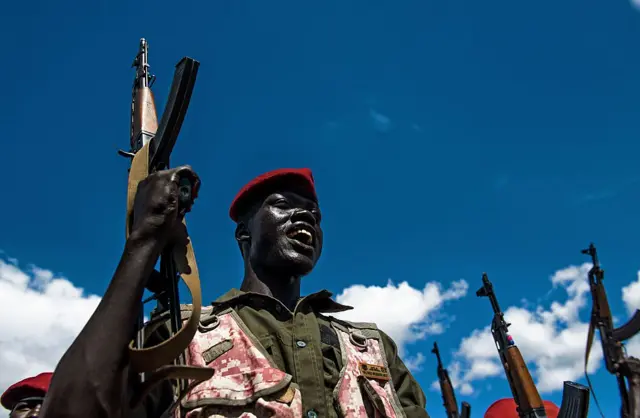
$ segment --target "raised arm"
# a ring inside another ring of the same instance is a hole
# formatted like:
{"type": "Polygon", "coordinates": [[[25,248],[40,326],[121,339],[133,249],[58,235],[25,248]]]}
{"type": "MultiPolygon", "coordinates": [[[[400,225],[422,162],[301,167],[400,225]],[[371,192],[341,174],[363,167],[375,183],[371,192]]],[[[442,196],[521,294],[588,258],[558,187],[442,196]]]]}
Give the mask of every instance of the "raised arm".
{"type": "Polygon", "coordinates": [[[118,266],[102,300],[96,310],[56,367],[40,417],[48,418],[127,417],[132,415],[130,401],[137,386],[137,376],[130,371],[128,347],[135,335],[135,324],[142,306],[141,302],[144,289],[162,250],[169,243],[184,239],[186,231],[178,213],[178,188],[181,177],[190,177],[198,183],[197,176],[189,167],[180,167],[175,169],[156,172],[140,183],[136,197],[133,225],[118,266]]]}

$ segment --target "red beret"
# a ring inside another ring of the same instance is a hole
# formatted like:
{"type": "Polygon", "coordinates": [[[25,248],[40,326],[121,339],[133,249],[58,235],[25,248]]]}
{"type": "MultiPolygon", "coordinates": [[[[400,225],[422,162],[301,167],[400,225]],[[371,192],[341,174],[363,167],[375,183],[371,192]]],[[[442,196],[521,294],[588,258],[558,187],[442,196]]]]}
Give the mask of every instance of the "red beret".
{"type": "Polygon", "coordinates": [[[259,175],[244,186],[238,193],[234,199],[230,207],[229,212],[231,219],[237,222],[243,211],[247,209],[255,200],[264,196],[266,190],[273,190],[270,188],[277,185],[284,188],[293,187],[307,194],[307,196],[317,201],[314,179],[311,170],[307,168],[286,168],[275,170],[259,175]]]}
{"type": "MultiPolygon", "coordinates": [[[[518,414],[516,410],[517,406],[513,398],[504,398],[493,403],[487,410],[483,418],[518,418],[518,414]]],[[[553,403],[545,400],[543,403],[548,418],[557,418],[560,409],[553,403]]]]}
{"type": "Polygon", "coordinates": [[[48,389],[53,373],[48,372],[32,377],[30,377],[13,384],[4,392],[0,398],[0,402],[5,408],[10,410],[21,400],[27,397],[38,396],[44,397],[48,389]]]}

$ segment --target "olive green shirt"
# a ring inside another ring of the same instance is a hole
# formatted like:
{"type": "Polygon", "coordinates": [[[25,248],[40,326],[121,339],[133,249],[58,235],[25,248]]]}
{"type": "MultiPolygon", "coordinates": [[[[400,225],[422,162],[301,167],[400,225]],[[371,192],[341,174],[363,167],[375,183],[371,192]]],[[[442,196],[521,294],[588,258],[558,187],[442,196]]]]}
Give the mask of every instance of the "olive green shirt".
{"type": "MultiPolygon", "coordinates": [[[[213,303],[215,309],[233,308],[248,328],[264,347],[277,367],[292,376],[292,381],[298,383],[306,416],[314,416],[313,411],[321,418],[326,417],[335,418],[339,416],[334,404],[333,391],[337,385],[343,365],[338,338],[331,326],[328,316],[322,315],[345,311],[353,308],[338,303],[331,299],[331,293],[325,290],[301,298],[292,312],[279,301],[269,296],[232,289],[213,303]]],[[[392,379],[400,404],[408,418],[429,418],[425,408],[426,398],[421,388],[397,354],[397,346],[389,336],[380,331],[392,379]]],[[[156,418],[171,402],[171,390],[165,390],[163,394],[153,394],[146,404],[147,418],[156,418]]]]}

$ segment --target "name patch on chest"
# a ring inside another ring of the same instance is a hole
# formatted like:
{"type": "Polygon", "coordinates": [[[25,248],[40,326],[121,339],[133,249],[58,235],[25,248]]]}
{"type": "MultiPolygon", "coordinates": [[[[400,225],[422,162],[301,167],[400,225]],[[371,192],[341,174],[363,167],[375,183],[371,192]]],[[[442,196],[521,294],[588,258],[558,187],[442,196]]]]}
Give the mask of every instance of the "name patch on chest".
{"type": "Polygon", "coordinates": [[[207,365],[233,348],[233,342],[230,340],[225,340],[205,350],[202,354],[204,360],[207,365]]]}
{"type": "Polygon", "coordinates": [[[377,365],[360,362],[359,365],[359,370],[361,375],[369,379],[374,379],[379,380],[386,381],[390,380],[389,371],[383,366],[377,365]]]}

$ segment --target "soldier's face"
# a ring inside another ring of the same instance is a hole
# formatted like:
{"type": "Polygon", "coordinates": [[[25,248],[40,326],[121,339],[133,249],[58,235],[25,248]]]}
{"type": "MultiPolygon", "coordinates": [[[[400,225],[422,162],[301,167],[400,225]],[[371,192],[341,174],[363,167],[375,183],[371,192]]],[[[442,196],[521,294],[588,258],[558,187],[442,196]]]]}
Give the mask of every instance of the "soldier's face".
{"type": "Polygon", "coordinates": [[[18,402],[11,412],[8,418],[31,418],[38,417],[43,401],[43,397],[31,397],[29,398],[25,398],[18,402]]]}
{"type": "Polygon", "coordinates": [[[314,201],[292,192],[283,192],[270,194],[263,202],[252,218],[249,227],[251,239],[251,247],[250,260],[255,271],[262,270],[270,274],[290,276],[303,276],[311,272],[320,256],[322,250],[323,234],[320,225],[320,210],[314,201]]]}

